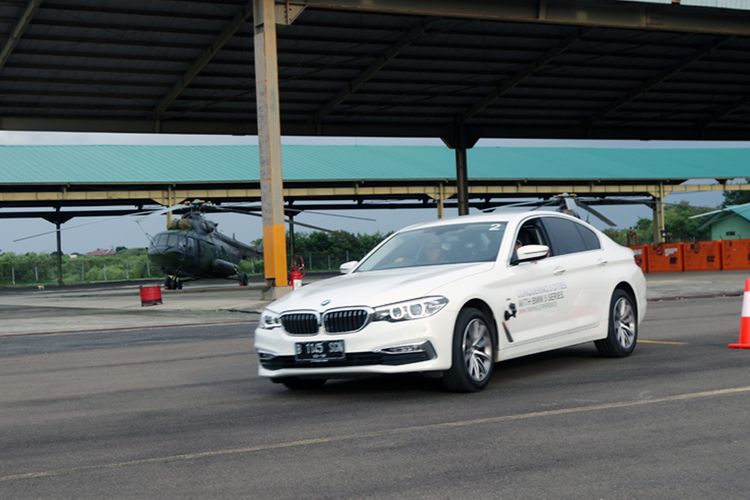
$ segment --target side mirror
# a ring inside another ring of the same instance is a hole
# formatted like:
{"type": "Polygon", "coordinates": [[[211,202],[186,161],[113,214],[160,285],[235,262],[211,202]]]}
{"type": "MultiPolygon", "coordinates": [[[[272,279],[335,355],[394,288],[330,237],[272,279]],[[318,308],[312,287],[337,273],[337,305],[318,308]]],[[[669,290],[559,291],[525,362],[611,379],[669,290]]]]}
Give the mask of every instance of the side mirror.
{"type": "Polygon", "coordinates": [[[542,259],[549,255],[549,247],[545,245],[528,245],[520,247],[516,251],[516,257],[515,261],[518,263],[532,261],[542,259]]]}
{"type": "Polygon", "coordinates": [[[351,261],[341,264],[339,270],[341,274],[348,274],[357,266],[358,262],[359,261],[351,261]]]}

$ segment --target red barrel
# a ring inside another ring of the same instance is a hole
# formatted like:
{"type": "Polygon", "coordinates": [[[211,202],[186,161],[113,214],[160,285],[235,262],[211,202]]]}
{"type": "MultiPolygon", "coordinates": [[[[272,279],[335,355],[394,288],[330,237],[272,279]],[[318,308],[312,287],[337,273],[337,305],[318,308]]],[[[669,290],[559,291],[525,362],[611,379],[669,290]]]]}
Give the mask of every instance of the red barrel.
{"type": "Polygon", "coordinates": [[[142,306],[162,304],[162,299],[161,288],[158,284],[153,286],[140,286],[140,297],[142,306]]]}

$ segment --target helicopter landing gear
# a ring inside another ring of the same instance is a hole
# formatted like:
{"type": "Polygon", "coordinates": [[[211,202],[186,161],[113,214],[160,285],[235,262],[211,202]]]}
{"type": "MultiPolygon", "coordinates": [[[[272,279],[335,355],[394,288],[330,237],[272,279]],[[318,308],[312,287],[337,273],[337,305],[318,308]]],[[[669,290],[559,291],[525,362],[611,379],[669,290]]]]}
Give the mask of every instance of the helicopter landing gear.
{"type": "Polygon", "coordinates": [[[246,273],[244,272],[239,272],[238,275],[239,282],[240,286],[247,286],[248,284],[248,277],[246,273]]]}
{"type": "Polygon", "coordinates": [[[178,277],[171,276],[167,276],[165,280],[165,284],[164,285],[167,290],[180,290],[184,287],[181,281],[178,277]]]}

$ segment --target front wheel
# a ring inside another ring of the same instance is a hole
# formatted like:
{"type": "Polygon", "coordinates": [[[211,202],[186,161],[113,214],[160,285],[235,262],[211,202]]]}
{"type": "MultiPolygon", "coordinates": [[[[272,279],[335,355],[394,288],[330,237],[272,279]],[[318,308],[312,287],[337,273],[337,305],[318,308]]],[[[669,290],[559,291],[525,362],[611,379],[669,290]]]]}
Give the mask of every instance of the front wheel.
{"type": "Polygon", "coordinates": [[[638,331],[636,310],[633,299],[630,295],[621,289],[615,290],[611,299],[609,311],[608,333],[607,338],[595,341],[595,345],[600,354],[607,357],[624,357],[630,355],[636,347],[638,331]]]}
{"type": "Polygon", "coordinates": [[[492,375],[494,367],[494,356],[495,346],[490,323],[482,311],[472,308],[467,308],[460,312],[454,328],[452,352],[452,367],[444,374],[443,383],[447,390],[455,392],[475,392],[484,388],[488,383],[492,375]]]}

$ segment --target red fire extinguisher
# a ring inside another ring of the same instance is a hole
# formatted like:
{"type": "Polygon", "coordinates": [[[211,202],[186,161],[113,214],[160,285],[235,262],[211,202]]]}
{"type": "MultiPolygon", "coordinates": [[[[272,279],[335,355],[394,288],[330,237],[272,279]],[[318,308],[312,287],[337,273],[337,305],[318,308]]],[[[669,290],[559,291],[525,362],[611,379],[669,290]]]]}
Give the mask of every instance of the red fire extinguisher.
{"type": "Polygon", "coordinates": [[[300,288],[302,284],[302,278],[304,275],[304,261],[301,256],[297,256],[292,258],[292,263],[289,274],[289,286],[292,286],[294,290],[300,288]]]}

